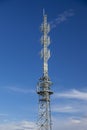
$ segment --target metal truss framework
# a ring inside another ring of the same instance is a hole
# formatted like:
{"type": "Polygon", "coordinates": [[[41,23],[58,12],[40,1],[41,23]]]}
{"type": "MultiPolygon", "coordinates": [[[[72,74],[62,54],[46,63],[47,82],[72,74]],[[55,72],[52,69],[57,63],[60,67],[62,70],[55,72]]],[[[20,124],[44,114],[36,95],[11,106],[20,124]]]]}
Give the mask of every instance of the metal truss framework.
{"type": "Polygon", "coordinates": [[[43,34],[41,38],[41,43],[43,47],[43,49],[41,51],[41,56],[43,59],[43,75],[39,80],[37,88],[37,93],[39,96],[39,112],[38,116],[39,116],[37,124],[38,124],[38,130],[50,130],[52,129],[51,124],[52,126],[51,119],[51,115],[50,100],[50,95],[54,93],[51,91],[51,87],[52,83],[48,75],[48,61],[50,57],[50,49],[49,51],[48,47],[50,44],[50,36],[49,38],[48,34],[50,31],[50,26],[47,22],[47,16],[44,12],[43,14],[43,23],[41,25],[41,31],[43,34]]]}

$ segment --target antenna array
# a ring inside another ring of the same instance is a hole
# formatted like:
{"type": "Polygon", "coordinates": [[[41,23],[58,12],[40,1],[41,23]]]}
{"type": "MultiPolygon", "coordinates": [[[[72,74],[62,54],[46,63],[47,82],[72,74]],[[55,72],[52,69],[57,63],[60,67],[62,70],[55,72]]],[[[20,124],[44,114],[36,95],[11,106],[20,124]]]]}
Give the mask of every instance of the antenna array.
{"type": "Polygon", "coordinates": [[[52,129],[51,124],[51,116],[50,101],[50,95],[53,94],[53,93],[50,88],[52,84],[52,83],[48,75],[48,61],[50,57],[50,49],[49,51],[48,47],[50,44],[50,36],[49,38],[48,34],[50,31],[50,26],[47,21],[47,14],[46,16],[44,9],[43,11],[43,23],[41,25],[41,31],[43,34],[41,38],[41,43],[43,47],[41,51],[41,56],[43,59],[43,75],[39,80],[37,88],[37,93],[39,96],[39,112],[38,116],[39,115],[38,121],[37,125],[38,123],[38,130],[50,130],[52,129]]]}

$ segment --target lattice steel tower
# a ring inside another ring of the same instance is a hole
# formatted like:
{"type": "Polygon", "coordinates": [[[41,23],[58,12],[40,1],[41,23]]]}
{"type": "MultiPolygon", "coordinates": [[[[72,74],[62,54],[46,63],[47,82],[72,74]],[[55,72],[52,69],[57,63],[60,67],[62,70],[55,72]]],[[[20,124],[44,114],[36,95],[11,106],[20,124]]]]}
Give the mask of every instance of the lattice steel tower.
{"type": "Polygon", "coordinates": [[[51,119],[51,115],[50,100],[50,95],[54,93],[51,91],[51,87],[52,83],[48,75],[48,61],[50,57],[50,49],[49,51],[48,47],[50,43],[50,36],[49,38],[48,34],[50,31],[50,26],[47,21],[47,16],[43,10],[43,23],[41,25],[41,31],[43,35],[42,35],[41,39],[41,43],[43,47],[43,49],[41,51],[41,56],[43,59],[43,74],[41,78],[39,80],[37,87],[37,93],[39,96],[39,114],[38,121],[37,126],[38,124],[38,130],[50,130],[52,129],[51,124],[52,126],[51,119]]]}

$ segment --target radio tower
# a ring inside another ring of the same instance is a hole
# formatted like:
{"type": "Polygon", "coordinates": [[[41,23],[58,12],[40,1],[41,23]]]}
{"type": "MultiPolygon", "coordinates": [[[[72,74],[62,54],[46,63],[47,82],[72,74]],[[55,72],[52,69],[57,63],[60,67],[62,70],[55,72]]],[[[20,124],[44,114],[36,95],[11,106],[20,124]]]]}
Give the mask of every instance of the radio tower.
{"type": "Polygon", "coordinates": [[[37,126],[38,124],[38,130],[52,130],[51,124],[52,126],[51,120],[51,116],[50,101],[50,95],[54,93],[51,91],[51,87],[52,83],[48,75],[48,61],[50,57],[50,49],[49,51],[48,47],[50,43],[50,36],[49,38],[48,34],[50,31],[50,26],[47,21],[47,14],[46,16],[44,9],[43,11],[43,23],[41,25],[41,31],[43,35],[42,35],[41,39],[41,43],[43,47],[43,49],[41,51],[41,58],[43,58],[43,74],[41,78],[39,80],[37,88],[37,93],[39,96],[39,113],[38,117],[39,115],[37,126]]]}

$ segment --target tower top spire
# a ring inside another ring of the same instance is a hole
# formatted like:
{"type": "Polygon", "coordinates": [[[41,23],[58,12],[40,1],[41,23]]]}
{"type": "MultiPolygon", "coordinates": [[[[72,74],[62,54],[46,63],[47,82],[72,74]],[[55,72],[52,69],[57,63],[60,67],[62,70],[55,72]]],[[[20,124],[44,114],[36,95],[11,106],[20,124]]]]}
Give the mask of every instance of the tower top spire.
{"type": "Polygon", "coordinates": [[[43,17],[45,14],[45,9],[43,7],[43,17]]]}
{"type": "Polygon", "coordinates": [[[43,21],[41,25],[41,31],[43,34],[41,37],[41,43],[43,47],[41,51],[41,58],[43,58],[43,74],[45,78],[47,77],[48,79],[48,61],[50,57],[50,49],[49,51],[48,47],[50,43],[50,36],[49,38],[48,34],[50,31],[50,25],[48,23],[47,18],[47,14],[46,16],[45,11],[43,8],[43,21]]]}

